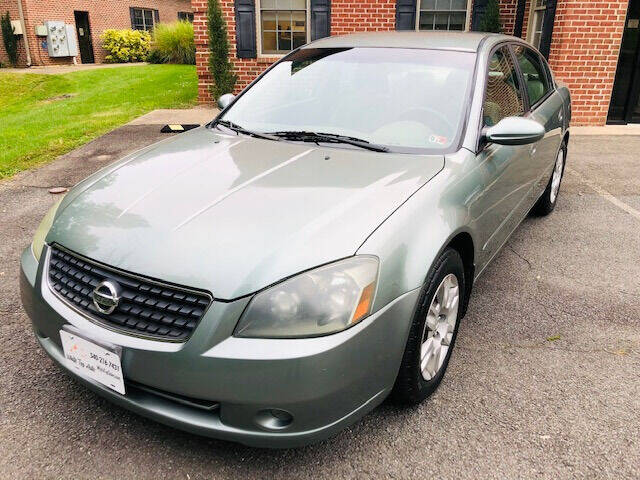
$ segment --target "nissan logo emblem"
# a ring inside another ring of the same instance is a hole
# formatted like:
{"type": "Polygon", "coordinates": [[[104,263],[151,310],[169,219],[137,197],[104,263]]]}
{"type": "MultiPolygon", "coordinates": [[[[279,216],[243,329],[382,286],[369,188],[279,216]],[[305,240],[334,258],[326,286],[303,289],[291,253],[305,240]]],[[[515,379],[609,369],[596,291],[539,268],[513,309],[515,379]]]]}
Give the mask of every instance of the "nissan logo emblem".
{"type": "Polygon", "coordinates": [[[103,280],[93,291],[92,296],[94,305],[99,312],[106,315],[110,314],[115,310],[119,303],[120,299],[120,289],[118,284],[110,280],[103,280]]]}

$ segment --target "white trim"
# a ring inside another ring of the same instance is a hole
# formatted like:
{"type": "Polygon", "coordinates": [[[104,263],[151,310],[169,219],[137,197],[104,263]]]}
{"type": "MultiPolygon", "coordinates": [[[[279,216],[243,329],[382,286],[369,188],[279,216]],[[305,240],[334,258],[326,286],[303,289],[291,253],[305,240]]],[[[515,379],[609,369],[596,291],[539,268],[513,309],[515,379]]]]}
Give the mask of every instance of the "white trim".
{"type": "MultiPolygon", "coordinates": [[[[262,36],[261,13],[261,0],[255,0],[256,38],[256,50],[257,58],[283,58],[286,54],[271,53],[273,54],[266,53],[262,53],[262,36]]],[[[311,27],[310,22],[311,18],[310,5],[310,0],[305,0],[306,4],[306,43],[311,42],[311,27]]]]}
{"type": "MultiPolygon", "coordinates": [[[[530,6],[529,15],[527,23],[527,27],[526,42],[533,46],[537,49],[539,45],[533,45],[534,25],[534,17],[537,12],[540,12],[543,16],[542,23],[544,20],[544,13],[546,10],[547,6],[541,7],[536,7],[537,0],[530,0],[530,6]]],[[[544,27],[543,22],[542,24],[541,24],[543,29],[544,27]]]]}
{"type": "MultiPolygon", "coordinates": [[[[467,32],[470,30],[471,24],[471,16],[472,12],[473,0],[467,0],[467,5],[465,17],[465,26],[464,31],[467,32]]],[[[413,28],[417,31],[419,31],[420,10],[421,2],[424,0],[416,0],[416,4],[415,27],[413,28]]]]}

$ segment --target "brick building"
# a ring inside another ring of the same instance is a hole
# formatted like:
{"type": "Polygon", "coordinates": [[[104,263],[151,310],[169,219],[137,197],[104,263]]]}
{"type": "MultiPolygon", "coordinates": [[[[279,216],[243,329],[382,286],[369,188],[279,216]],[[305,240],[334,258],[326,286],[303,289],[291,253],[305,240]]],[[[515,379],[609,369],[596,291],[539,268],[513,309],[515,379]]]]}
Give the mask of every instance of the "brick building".
{"type": "MultiPolygon", "coordinates": [[[[548,59],[557,77],[567,83],[573,94],[573,122],[577,125],[602,125],[606,123],[640,122],[640,0],[499,0],[502,32],[521,37],[537,47],[548,59]]],[[[478,30],[488,0],[220,0],[227,24],[233,62],[239,78],[236,88],[240,90],[282,55],[303,43],[328,35],[337,35],[360,31],[413,30],[478,30]]],[[[206,20],[207,0],[192,0],[196,38],[200,101],[207,104],[213,101],[209,89],[212,81],[207,67],[208,55],[206,20]]]]}
{"type": "MultiPolygon", "coordinates": [[[[23,32],[19,41],[19,66],[36,65],[63,64],[73,63],[74,57],[51,57],[48,52],[47,37],[42,35],[42,28],[47,21],[59,21],[73,25],[78,47],[78,54],[75,59],[79,63],[103,63],[106,53],[101,46],[100,36],[105,29],[114,28],[119,29],[130,28],[150,30],[157,22],[169,22],[181,19],[192,19],[193,15],[190,0],[0,0],[0,13],[4,15],[8,11],[11,18],[23,32]]],[[[8,60],[3,41],[0,41],[0,62],[7,63],[8,60]]]]}

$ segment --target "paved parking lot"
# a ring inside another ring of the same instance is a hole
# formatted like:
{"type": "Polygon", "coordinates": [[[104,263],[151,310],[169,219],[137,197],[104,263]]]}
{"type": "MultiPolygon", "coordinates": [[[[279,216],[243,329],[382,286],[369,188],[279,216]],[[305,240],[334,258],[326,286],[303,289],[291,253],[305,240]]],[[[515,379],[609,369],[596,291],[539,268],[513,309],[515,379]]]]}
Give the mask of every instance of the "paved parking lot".
{"type": "Polygon", "coordinates": [[[640,153],[640,137],[577,136],[571,139],[567,171],[556,211],[548,218],[526,220],[476,285],[467,317],[463,322],[447,375],[438,392],[422,405],[407,409],[385,403],[348,430],[327,442],[297,450],[279,451],[259,450],[186,434],[131,414],[93,395],[60,372],[37,346],[18,296],[18,259],[44,213],[55,200],[48,186],[68,186],[129,150],[160,138],[156,127],[137,125],[118,130],[35,172],[28,172],[0,184],[0,478],[356,478],[466,478],[565,477],[638,478],[640,474],[640,153]]]}

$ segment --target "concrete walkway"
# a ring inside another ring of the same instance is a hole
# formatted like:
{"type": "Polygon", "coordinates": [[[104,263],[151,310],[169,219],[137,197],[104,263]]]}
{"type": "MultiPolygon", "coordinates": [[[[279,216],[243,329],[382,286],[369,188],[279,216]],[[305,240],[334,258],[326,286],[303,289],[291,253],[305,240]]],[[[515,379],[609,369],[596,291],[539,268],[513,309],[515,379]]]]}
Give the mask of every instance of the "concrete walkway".
{"type": "Polygon", "coordinates": [[[595,126],[577,126],[571,127],[571,135],[601,135],[612,136],[633,135],[637,136],[640,135],[640,124],[628,124],[626,125],[617,125],[595,126]]]}
{"type": "Polygon", "coordinates": [[[145,62],[138,62],[136,63],[97,64],[60,65],[40,66],[34,66],[27,68],[8,68],[0,70],[3,73],[11,73],[22,74],[26,73],[37,74],[45,74],[49,75],[69,73],[79,71],[91,70],[109,68],[117,68],[124,67],[149,65],[145,62]]]}
{"type": "Polygon", "coordinates": [[[128,123],[128,125],[155,125],[178,124],[205,124],[211,121],[219,112],[218,108],[204,107],[197,107],[189,109],[158,109],[141,116],[128,123]]]}

